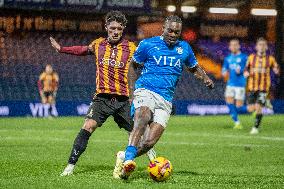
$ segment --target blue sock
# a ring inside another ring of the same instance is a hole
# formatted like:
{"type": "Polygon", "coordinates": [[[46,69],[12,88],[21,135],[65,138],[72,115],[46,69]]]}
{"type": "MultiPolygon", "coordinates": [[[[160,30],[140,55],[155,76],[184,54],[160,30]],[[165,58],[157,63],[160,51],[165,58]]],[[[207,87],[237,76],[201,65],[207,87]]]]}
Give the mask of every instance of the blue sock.
{"type": "Polygon", "coordinates": [[[247,107],[248,106],[244,105],[240,107],[235,107],[237,108],[237,112],[240,113],[247,113],[248,112],[247,107]]]}
{"type": "Polygon", "coordinates": [[[137,147],[133,146],[127,146],[125,153],[125,160],[124,161],[130,160],[134,160],[134,159],[137,155],[137,147]]]}
{"type": "Polygon", "coordinates": [[[237,110],[235,105],[233,104],[228,103],[227,105],[229,109],[229,112],[234,122],[238,122],[239,121],[238,118],[237,110]]]}

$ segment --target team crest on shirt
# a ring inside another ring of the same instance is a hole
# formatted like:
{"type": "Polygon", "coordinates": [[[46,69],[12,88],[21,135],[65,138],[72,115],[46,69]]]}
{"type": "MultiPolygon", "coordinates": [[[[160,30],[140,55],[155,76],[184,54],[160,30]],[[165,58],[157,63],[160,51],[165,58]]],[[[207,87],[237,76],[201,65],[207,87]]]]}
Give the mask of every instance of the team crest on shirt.
{"type": "Polygon", "coordinates": [[[238,63],[242,62],[241,61],[241,58],[237,58],[236,61],[238,63]]]}
{"type": "Polygon", "coordinates": [[[183,52],[183,51],[182,47],[177,47],[176,49],[178,54],[182,54],[183,52]]]}

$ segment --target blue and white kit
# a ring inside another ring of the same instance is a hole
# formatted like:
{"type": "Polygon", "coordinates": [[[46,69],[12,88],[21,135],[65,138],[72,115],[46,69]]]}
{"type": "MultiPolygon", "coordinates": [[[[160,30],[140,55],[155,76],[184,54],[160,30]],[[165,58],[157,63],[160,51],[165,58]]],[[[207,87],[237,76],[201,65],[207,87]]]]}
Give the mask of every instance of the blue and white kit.
{"type": "Polygon", "coordinates": [[[179,40],[172,46],[168,46],[161,36],[158,36],[150,38],[141,41],[134,54],[133,59],[137,64],[143,64],[143,67],[141,75],[138,79],[135,84],[134,98],[133,102],[135,109],[136,109],[142,106],[148,106],[153,113],[153,121],[158,123],[165,127],[171,114],[173,95],[178,81],[185,66],[192,68],[198,64],[190,45],[186,41],[179,40]]]}

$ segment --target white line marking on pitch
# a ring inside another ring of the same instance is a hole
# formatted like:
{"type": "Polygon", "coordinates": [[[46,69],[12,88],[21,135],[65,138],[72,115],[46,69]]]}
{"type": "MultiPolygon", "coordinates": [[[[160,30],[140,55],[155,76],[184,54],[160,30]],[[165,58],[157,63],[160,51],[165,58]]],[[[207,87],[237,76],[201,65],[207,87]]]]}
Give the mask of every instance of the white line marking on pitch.
{"type": "Polygon", "coordinates": [[[169,133],[165,133],[165,135],[180,136],[190,136],[205,137],[209,137],[226,138],[231,138],[248,139],[259,139],[275,141],[284,141],[284,137],[277,137],[261,136],[251,136],[235,135],[226,135],[228,134],[223,135],[207,134],[209,133],[205,134],[184,133],[177,133],[167,132],[169,133]]]}
{"type": "MultiPolygon", "coordinates": [[[[157,143],[159,144],[168,145],[185,145],[204,146],[222,146],[241,147],[272,147],[283,148],[283,147],[271,145],[263,144],[221,144],[211,143],[193,142],[167,142],[161,141],[157,143]]],[[[46,138],[38,137],[2,137],[3,140],[27,140],[46,141],[71,141],[68,139],[61,138],[55,137],[50,137],[46,138]]],[[[103,140],[98,139],[90,141],[93,143],[125,143],[127,146],[127,139],[126,141],[122,140],[103,140]]]]}

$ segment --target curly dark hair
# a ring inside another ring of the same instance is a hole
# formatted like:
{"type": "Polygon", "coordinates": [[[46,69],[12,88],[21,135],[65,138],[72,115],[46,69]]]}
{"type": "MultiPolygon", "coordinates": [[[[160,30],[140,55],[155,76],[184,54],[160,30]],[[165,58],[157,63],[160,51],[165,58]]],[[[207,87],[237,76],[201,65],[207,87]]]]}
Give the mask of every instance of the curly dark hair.
{"type": "Polygon", "coordinates": [[[107,26],[110,22],[115,21],[123,25],[124,26],[126,26],[127,22],[127,20],[125,16],[122,12],[118,11],[111,11],[108,13],[107,14],[105,18],[105,22],[107,26]]]}

